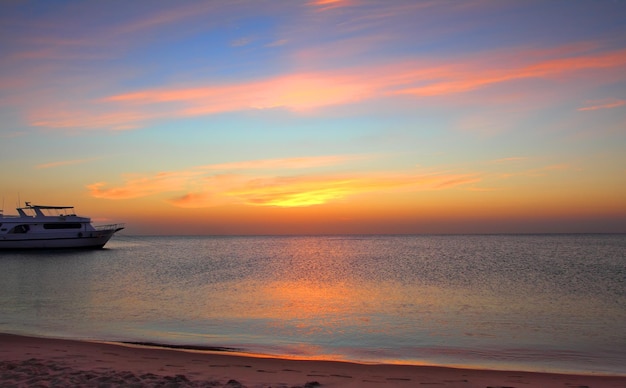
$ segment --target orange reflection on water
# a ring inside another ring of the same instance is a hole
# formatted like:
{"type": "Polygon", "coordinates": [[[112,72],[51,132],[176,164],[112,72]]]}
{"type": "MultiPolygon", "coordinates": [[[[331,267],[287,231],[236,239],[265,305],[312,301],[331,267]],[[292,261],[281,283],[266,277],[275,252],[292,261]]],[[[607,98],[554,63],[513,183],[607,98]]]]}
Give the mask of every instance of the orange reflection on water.
{"type": "MultiPolygon", "coordinates": [[[[357,301],[365,299],[363,294],[365,290],[356,288],[352,285],[347,285],[346,283],[324,284],[317,284],[306,282],[286,281],[288,282],[274,282],[270,284],[262,290],[268,300],[273,300],[278,306],[282,307],[279,312],[271,313],[276,317],[281,317],[291,319],[314,319],[330,315],[334,315],[349,312],[345,310],[352,310],[351,305],[357,301]]],[[[374,299],[371,294],[367,299],[374,299]]]]}

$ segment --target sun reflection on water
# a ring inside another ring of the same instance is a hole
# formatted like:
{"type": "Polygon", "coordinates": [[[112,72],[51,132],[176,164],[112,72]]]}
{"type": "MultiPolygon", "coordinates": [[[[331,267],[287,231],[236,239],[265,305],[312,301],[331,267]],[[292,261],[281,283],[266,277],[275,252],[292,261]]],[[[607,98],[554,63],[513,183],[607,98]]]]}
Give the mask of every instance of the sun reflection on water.
{"type": "Polygon", "coordinates": [[[576,364],[583,354],[594,354],[607,369],[626,360],[623,322],[626,318],[623,251],[626,242],[618,239],[582,241],[564,237],[397,237],[303,237],[145,238],[129,244],[112,244],[112,249],[75,255],[5,259],[6,271],[0,274],[2,291],[7,311],[24,329],[54,335],[107,339],[149,341],[188,345],[225,346],[255,352],[307,358],[347,359],[360,361],[420,363],[426,360],[462,364],[471,359],[489,363],[528,362],[528,354],[544,354],[543,363],[561,362],[576,364]]]}

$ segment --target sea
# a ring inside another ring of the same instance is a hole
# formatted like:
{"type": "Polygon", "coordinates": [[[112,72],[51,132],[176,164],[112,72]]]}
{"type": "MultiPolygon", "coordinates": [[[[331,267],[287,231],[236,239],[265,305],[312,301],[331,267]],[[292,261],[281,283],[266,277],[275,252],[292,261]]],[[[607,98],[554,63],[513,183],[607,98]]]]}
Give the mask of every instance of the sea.
{"type": "Polygon", "coordinates": [[[507,370],[626,375],[626,234],[517,235],[359,235],[305,236],[137,236],[118,234],[101,250],[0,252],[0,332],[47,337],[137,343],[229,351],[301,359],[318,359],[507,370]]]}

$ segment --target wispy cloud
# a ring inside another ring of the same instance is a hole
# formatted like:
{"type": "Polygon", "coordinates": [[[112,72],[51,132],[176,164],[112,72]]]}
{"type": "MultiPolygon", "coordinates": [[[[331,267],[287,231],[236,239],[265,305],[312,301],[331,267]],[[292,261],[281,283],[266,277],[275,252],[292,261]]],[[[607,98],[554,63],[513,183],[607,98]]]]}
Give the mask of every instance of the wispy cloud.
{"type": "Polygon", "coordinates": [[[337,165],[356,160],[371,159],[371,156],[361,155],[332,155],[328,156],[308,157],[283,158],[249,161],[244,161],[201,166],[199,168],[207,170],[237,170],[260,169],[298,169],[331,166],[337,165]]]}
{"type": "Polygon", "coordinates": [[[254,40],[254,38],[250,37],[242,37],[231,42],[231,46],[234,47],[241,47],[246,46],[253,42],[254,40]]]}
{"type": "Polygon", "coordinates": [[[147,14],[143,17],[121,25],[114,29],[115,34],[122,35],[134,34],[140,31],[148,30],[149,31],[167,24],[171,24],[212,12],[216,11],[221,5],[211,2],[207,3],[201,2],[199,3],[187,3],[182,5],[178,4],[177,6],[166,9],[159,9],[155,7],[156,11],[147,14]]]}
{"type": "Polygon", "coordinates": [[[570,164],[564,163],[549,165],[529,170],[524,172],[525,175],[532,176],[546,176],[549,172],[570,170],[572,167],[570,164]]]}
{"type": "Polygon", "coordinates": [[[80,128],[95,129],[104,128],[115,131],[135,129],[141,127],[143,122],[166,116],[157,112],[152,113],[126,110],[111,110],[107,112],[99,112],[86,109],[69,111],[65,110],[53,110],[47,107],[41,110],[35,110],[29,113],[32,126],[56,129],[76,129],[80,128]]]}
{"type": "MultiPolygon", "coordinates": [[[[537,52],[520,53],[519,57],[531,58],[532,62],[524,64],[506,57],[498,61],[493,59],[497,54],[490,55],[487,63],[476,58],[465,61],[453,61],[457,64],[416,61],[333,71],[298,73],[245,82],[226,84],[211,84],[199,87],[167,87],[141,90],[109,96],[93,102],[93,108],[89,112],[59,108],[31,112],[31,125],[52,128],[73,128],[80,127],[95,128],[130,129],[142,126],[151,119],[195,116],[254,109],[287,109],[297,112],[305,112],[329,106],[352,104],[367,100],[389,98],[395,96],[410,96],[421,98],[459,94],[501,83],[532,78],[552,78],[579,71],[595,71],[608,68],[626,67],[626,49],[598,54],[580,55],[571,58],[536,59],[537,52]]],[[[606,105],[620,106],[623,101],[616,101],[606,105]]],[[[539,54],[548,55],[544,50],[539,54]]]]}
{"type": "Polygon", "coordinates": [[[277,47],[282,46],[288,43],[290,41],[287,39],[281,39],[270,42],[264,46],[268,47],[277,47]]]}
{"type": "Polygon", "coordinates": [[[316,8],[321,11],[329,10],[334,8],[345,7],[353,4],[355,1],[347,0],[312,0],[308,2],[308,5],[316,8]]]}
{"type": "Polygon", "coordinates": [[[58,167],[71,165],[82,164],[90,162],[96,160],[96,158],[89,158],[85,159],[79,159],[59,161],[40,164],[36,165],[35,168],[38,169],[45,169],[58,167]]]}
{"type": "Polygon", "coordinates": [[[237,197],[245,203],[250,205],[288,207],[318,205],[334,200],[339,200],[353,195],[377,192],[439,190],[448,189],[481,181],[477,174],[462,174],[446,171],[431,173],[414,173],[356,174],[348,176],[305,175],[292,177],[276,177],[265,179],[257,179],[250,181],[244,188],[236,188],[228,192],[229,196],[237,197]]]}
{"type": "Polygon", "coordinates": [[[494,163],[496,164],[514,162],[523,161],[529,159],[526,157],[507,157],[503,158],[497,159],[490,161],[490,163],[494,163]]]}
{"type": "MultiPolygon", "coordinates": [[[[218,5],[211,3],[184,4],[170,7],[153,7],[145,12],[137,12],[141,14],[130,20],[123,18],[119,18],[120,22],[105,26],[90,26],[84,29],[83,22],[89,19],[81,13],[102,13],[98,5],[65,5],[64,19],[39,19],[35,17],[23,27],[35,33],[19,35],[18,40],[19,44],[14,46],[12,51],[6,54],[5,59],[8,63],[19,64],[28,63],[33,60],[37,60],[37,67],[41,66],[41,61],[50,60],[58,61],[79,60],[99,60],[113,57],[126,50],[144,39],[143,35],[157,29],[210,13],[216,9],[218,5]],[[73,36],[67,36],[67,31],[77,31],[73,36]]],[[[128,13],[132,14],[133,8],[129,6],[128,13]]]]}
{"type": "Polygon", "coordinates": [[[604,109],[608,109],[620,107],[626,105],[626,100],[612,99],[606,99],[604,100],[588,101],[587,106],[576,109],[579,111],[588,111],[604,109]]]}
{"type": "Polygon", "coordinates": [[[0,138],[4,138],[9,139],[20,137],[25,135],[25,132],[21,131],[13,131],[5,133],[0,133],[0,138]]]}
{"type": "Polygon", "coordinates": [[[495,84],[530,78],[548,78],[568,73],[585,70],[626,66],[626,50],[615,51],[597,55],[579,56],[568,58],[547,59],[524,66],[513,66],[500,63],[485,67],[469,66],[452,66],[442,72],[431,79],[424,85],[406,88],[397,92],[421,96],[432,96],[465,92],[495,84]]]}
{"type": "Polygon", "coordinates": [[[520,171],[495,174],[496,178],[501,178],[508,179],[514,177],[532,177],[534,178],[547,176],[549,174],[555,172],[572,170],[573,167],[567,163],[560,163],[556,164],[547,165],[533,168],[528,168],[520,171]]]}
{"type": "Polygon", "coordinates": [[[176,191],[184,189],[190,182],[196,179],[201,178],[202,172],[198,170],[193,169],[186,171],[164,172],[158,173],[152,176],[146,176],[135,174],[129,174],[124,176],[125,182],[123,186],[109,188],[105,188],[106,182],[97,182],[87,186],[93,196],[97,198],[116,199],[126,199],[139,198],[166,192],[176,191]]]}
{"type": "Polygon", "coordinates": [[[127,199],[167,193],[182,193],[167,200],[172,204],[181,207],[206,207],[227,204],[242,204],[254,206],[296,207],[316,205],[339,200],[355,195],[383,191],[402,191],[443,190],[479,182],[481,178],[477,173],[463,173],[452,171],[408,171],[404,173],[390,172],[342,174],[310,170],[317,167],[341,164],[353,159],[351,156],[324,157],[315,158],[302,158],[266,160],[199,166],[187,170],[171,172],[162,172],[151,176],[135,175],[127,175],[123,184],[117,187],[108,187],[103,181],[88,186],[92,196],[99,198],[114,199],[127,199]],[[276,169],[299,169],[290,175],[274,173],[276,169]],[[249,169],[254,169],[255,173],[243,173],[249,169]]]}
{"type": "MultiPolygon", "coordinates": [[[[255,170],[308,169],[318,167],[335,165],[363,157],[351,155],[327,156],[269,159],[196,166],[186,170],[167,172],[161,172],[151,176],[132,174],[124,176],[125,184],[119,187],[107,188],[106,182],[97,182],[89,185],[88,187],[94,197],[113,199],[124,199],[137,198],[167,192],[173,192],[191,189],[200,185],[204,190],[208,187],[224,187],[238,186],[252,178],[247,178],[243,175],[235,175],[232,171],[255,170]]],[[[195,193],[196,199],[202,195],[195,193]]]]}
{"type": "Polygon", "coordinates": [[[127,104],[131,106],[147,106],[155,104],[178,103],[182,106],[174,111],[178,114],[184,116],[191,116],[250,109],[288,108],[296,111],[313,109],[324,106],[350,103],[372,96],[373,92],[368,84],[361,79],[344,74],[307,73],[276,77],[268,80],[245,83],[195,88],[147,90],[108,97],[102,101],[127,104]]]}

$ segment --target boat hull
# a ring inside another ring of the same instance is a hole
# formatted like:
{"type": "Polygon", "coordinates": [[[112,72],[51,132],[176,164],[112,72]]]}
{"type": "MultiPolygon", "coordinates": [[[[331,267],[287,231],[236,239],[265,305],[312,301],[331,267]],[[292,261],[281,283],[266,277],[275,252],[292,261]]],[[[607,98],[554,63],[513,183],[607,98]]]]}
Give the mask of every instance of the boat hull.
{"type": "Polygon", "coordinates": [[[6,235],[0,236],[0,250],[31,249],[63,249],[74,248],[97,249],[102,248],[117,230],[105,230],[103,231],[97,231],[81,233],[64,234],[60,234],[53,236],[46,234],[35,235],[31,234],[27,237],[23,235],[6,235]]]}

